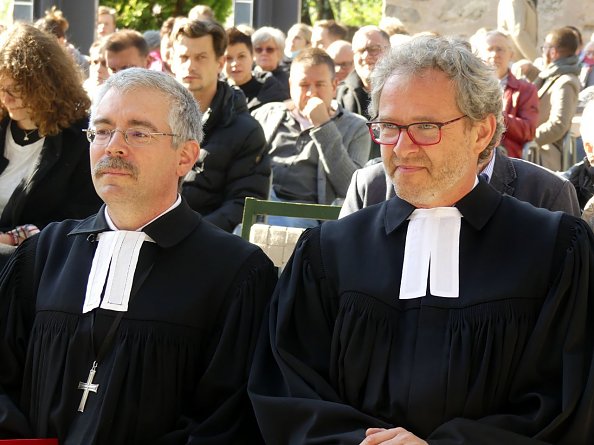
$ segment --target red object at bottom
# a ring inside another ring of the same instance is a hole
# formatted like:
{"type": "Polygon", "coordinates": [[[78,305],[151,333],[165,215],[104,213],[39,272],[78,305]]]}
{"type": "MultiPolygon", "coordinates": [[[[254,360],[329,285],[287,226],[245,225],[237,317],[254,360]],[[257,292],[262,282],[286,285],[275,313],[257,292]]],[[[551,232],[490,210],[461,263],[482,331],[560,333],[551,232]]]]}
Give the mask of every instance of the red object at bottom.
{"type": "Polygon", "coordinates": [[[59,445],[59,444],[57,439],[11,439],[7,440],[0,440],[0,445],[59,445]]]}

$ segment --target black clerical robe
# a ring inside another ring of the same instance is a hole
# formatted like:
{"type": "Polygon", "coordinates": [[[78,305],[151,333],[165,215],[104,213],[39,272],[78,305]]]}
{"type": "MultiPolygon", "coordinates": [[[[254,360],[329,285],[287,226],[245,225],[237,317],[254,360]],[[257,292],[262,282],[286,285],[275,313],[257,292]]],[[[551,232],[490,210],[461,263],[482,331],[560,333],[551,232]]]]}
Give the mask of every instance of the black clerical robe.
{"type": "Polygon", "coordinates": [[[51,225],[19,248],[2,275],[0,290],[0,438],[29,437],[57,437],[61,444],[249,444],[261,442],[246,390],[247,379],[260,322],[276,280],[276,274],[270,261],[258,248],[205,222],[182,201],[180,205],[143,229],[156,243],[144,242],[134,280],[133,295],[117,331],[113,345],[97,368],[94,383],[99,385],[97,393],[89,393],[84,412],[77,411],[83,392],[77,385],[86,381],[97,352],[117,312],[99,309],[82,315],[87,280],[97,245],[95,234],[108,229],[103,212],[82,222],[70,221],[51,225]]]}
{"type": "Polygon", "coordinates": [[[594,236],[583,221],[559,212],[550,212],[499,194],[483,181],[456,205],[463,216],[460,230],[459,298],[443,298],[430,295],[410,300],[399,300],[399,294],[408,219],[414,207],[397,198],[363,209],[346,218],[310,230],[303,235],[278,284],[272,300],[267,331],[258,346],[248,388],[266,444],[360,444],[368,427],[403,427],[433,445],[590,444],[594,442],[594,375],[592,366],[594,335],[594,236]]]}

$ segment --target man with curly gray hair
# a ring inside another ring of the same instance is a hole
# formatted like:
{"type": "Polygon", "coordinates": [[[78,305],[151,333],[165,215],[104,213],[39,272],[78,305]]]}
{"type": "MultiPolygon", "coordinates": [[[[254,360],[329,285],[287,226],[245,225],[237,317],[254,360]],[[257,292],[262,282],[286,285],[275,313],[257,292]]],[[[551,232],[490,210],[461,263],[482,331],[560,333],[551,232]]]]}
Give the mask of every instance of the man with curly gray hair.
{"type": "Polygon", "coordinates": [[[497,192],[482,178],[477,178],[477,166],[497,144],[503,132],[501,94],[496,76],[461,42],[450,38],[427,36],[416,37],[385,55],[373,72],[370,132],[381,148],[384,163],[397,192],[394,198],[304,232],[275,292],[247,387],[266,443],[411,444],[588,444],[594,436],[592,417],[594,312],[590,309],[594,285],[594,236],[584,221],[564,213],[546,211],[497,192]]]}

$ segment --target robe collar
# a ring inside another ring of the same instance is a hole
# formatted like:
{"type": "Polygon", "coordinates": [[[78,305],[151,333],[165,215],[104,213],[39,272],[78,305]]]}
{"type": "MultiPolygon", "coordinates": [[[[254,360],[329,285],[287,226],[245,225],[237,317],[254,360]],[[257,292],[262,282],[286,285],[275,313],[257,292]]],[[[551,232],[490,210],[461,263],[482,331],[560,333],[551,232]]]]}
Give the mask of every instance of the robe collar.
{"type": "MultiPolygon", "coordinates": [[[[183,197],[181,203],[176,207],[163,215],[142,229],[159,246],[163,248],[168,248],[178,244],[190,234],[202,221],[202,217],[197,213],[191,209],[183,197]]],[[[111,230],[109,227],[105,218],[105,203],[101,208],[98,213],[80,222],[68,235],[91,235],[111,230]]]]}
{"type": "MultiPolygon", "coordinates": [[[[456,204],[456,206],[466,221],[476,230],[480,230],[484,227],[495,212],[501,200],[501,194],[486,182],[483,178],[479,178],[479,183],[466,195],[456,204]]],[[[396,196],[387,201],[385,208],[385,223],[386,233],[389,234],[399,228],[408,218],[415,209],[413,205],[396,196]]]]}

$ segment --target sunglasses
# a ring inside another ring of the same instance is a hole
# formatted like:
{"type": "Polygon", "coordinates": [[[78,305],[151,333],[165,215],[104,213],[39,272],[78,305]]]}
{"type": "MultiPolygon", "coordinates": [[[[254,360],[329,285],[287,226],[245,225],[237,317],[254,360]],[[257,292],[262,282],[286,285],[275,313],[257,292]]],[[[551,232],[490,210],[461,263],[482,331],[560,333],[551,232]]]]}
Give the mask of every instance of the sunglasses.
{"type": "Polygon", "coordinates": [[[253,50],[258,54],[260,54],[263,52],[270,54],[274,53],[276,50],[276,48],[270,47],[257,47],[253,50]]]}

